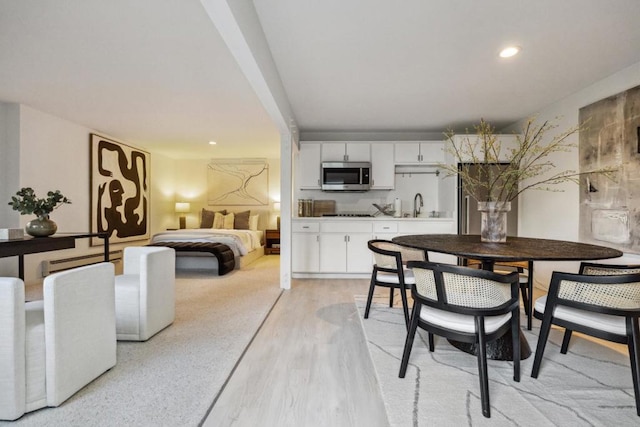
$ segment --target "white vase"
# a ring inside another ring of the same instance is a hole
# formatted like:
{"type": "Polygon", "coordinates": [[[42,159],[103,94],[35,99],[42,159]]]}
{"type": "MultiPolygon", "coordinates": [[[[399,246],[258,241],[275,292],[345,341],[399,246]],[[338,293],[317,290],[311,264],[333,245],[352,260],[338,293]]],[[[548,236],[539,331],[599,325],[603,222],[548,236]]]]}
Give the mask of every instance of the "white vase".
{"type": "Polygon", "coordinates": [[[511,203],[499,201],[497,202],[478,202],[478,209],[481,213],[481,242],[495,242],[502,243],[506,242],[507,234],[507,214],[511,209],[511,203]]]}

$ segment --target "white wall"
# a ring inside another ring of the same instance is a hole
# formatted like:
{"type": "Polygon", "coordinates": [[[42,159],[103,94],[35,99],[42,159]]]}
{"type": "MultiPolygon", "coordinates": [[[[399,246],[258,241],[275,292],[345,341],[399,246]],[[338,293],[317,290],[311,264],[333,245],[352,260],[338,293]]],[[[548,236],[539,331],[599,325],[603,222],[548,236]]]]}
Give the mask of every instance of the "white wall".
{"type": "MultiPolygon", "coordinates": [[[[197,228],[200,223],[200,213],[202,208],[209,210],[217,210],[226,209],[230,212],[238,212],[251,210],[253,215],[258,212],[260,216],[259,229],[275,228],[277,213],[273,212],[273,200],[280,200],[280,159],[267,159],[269,166],[269,191],[268,195],[269,206],[227,206],[221,205],[209,206],[207,200],[207,175],[209,159],[199,160],[176,160],[175,165],[175,202],[191,202],[191,212],[186,215],[186,228],[197,228]]],[[[178,215],[174,213],[169,225],[175,229],[178,225],[178,215]]]]}
{"type": "MultiPolygon", "coordinates": [[[[24,105],[4,104],[0,112],[3,128],[10,130],[9,139],[4,133],[0,138],[1,150],[0,166],[7,177],[0,191],[0,228],[23,227],[34,217],[27,215],[18,216],[17,222],[13,220],[15,214],[6,204],[11,196],[22,187],[33,187],[39,197],[44,197],[49,190],[59,190],[72,201],[72,205],[64,205],[51,214],[51,219],[57,223],[59,232],[88,232],[90,228],[90,133],[99,133],[88,128],[34,109],[24,105]],[[5,158],[4,153],[10,154],[5,158]]],[[[173,213],[174,191],[173,187],[174,175],[173,160],[151,152],[151,234],[168,224],[167,207],[171,206],[169,212],[173,213]]],[[[41,261],[89,253],[101,253],[103,247],[90,247],[88,238],[76,241],[76,249],[29,255],[25,256],[25,282],[41,281],[41,261]]],[[[13,257],[0,263],[0,275],[16,276],[17,272],[17,258],[13,257]]],[[[126,246],[121,244],[112,246],[117,249],[126,246]]],[[[129,244],[146,244],[144,240],[129,244]]]]}
{"type": "MultiPolygon", "coordinates": [[[[521,195],[519,202],[519,236],[534,237],[578,241],[579,237],[579,187],[572,182],[557,187],[564,192],[527,191],[521,195]]],[[[639,62],[549,106],[536,114],[538,121],[553,120],[558,116],[559,131],[578,125],[578,117],[579,109],[599,100],[618,93],[640,84],[640,62],[639,62]]],[[[546,288],[552,270],[559,270],[577,272],[578,263],[540,263],[535,264],[535,280],[538,285],[546,288]]],[[[552,160],[558,170],[579,170],[579,158],[577,149],[571,153],[556,153],[552,160]]],[[[638,256],[630,255],[626,258],[615,260],[619,262],[639,262],[638,256]]],[[[505,132],[519,130],[524,120],[509,127],[505,132]]],[[[572,142],[578,144],[578,134],[572,136],[572,142]]]]}

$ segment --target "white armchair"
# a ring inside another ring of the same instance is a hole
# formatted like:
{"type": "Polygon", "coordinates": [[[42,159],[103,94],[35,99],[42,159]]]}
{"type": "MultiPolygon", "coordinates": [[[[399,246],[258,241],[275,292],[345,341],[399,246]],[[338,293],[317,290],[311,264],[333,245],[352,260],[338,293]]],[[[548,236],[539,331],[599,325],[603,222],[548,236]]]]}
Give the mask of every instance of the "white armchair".
{"type": "Polygon", "coordinates": [[[0,382],[0,420],[15,420],[25,413],[47,406],[58,406],[86,385],[116,364],[115,300],[114,293],[114,266],[110,263],[102,263],[57,273],[44,279],[44,299],[25,303],[24,282],[15,278],[0,278],[0,382]]]}
{"type": "Polygon", "coordinates": [[[117,339],[125,341],[145,341],[174,322],[175,316],[175,252],[172,248],[160,247],[141,246],[141,247],[125,247],[123,259],[123,274],[116,276],[115,283],[116,313],[116,321],[117,339]]]}

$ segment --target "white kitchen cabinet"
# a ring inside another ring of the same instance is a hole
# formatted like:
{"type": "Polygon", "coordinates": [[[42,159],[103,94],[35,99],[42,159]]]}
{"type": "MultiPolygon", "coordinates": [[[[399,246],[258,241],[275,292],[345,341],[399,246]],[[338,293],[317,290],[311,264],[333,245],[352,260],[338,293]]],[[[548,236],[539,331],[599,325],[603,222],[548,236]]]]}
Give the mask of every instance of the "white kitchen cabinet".
{"type": "Polygon", "coordinates": [[[395,175],[394,152],[394,143],[371,143],[371,189],[379,189],[388,190],[395,188],[395,175]]]}
{"type": "Polygon", "coordinates": [[[322,145],[322,156],[321,154],[322,161],[334,161],[367,162],[371,161],[370,144],[366,142],[324,142],[322,145]]]}
{"type": "Polygon", "coordinates": [[[443,150],[445,146],[444,141],[414,141],[410,142],[397,142],[394,144],[395,152],[395,164],[433,164],[444,163],[445,159],[445,154],[443,150]]]}
{"type": "Polygon", "coordinates": [[[372,267],[370,251],[368,249],[367,242],[371,239],[372,233],[372,221],[355,222],[351,221],[335,222],[321,223],[320,228],[320,272],[325,273],[365,273],[370,272],[372,267]]]}
{"type": "Polygon", "coordinates": [[[366,273],[371,272],[372,266],[371,255],[367,245],[368,242],[371,238],[371,233],[322,233],[320,236],[320,272],[327,273],[366,273]]]}
{"type": "Polygon", "coordinates": [[[386,240],[390,240],[398,235],[398,221],[377,221],[373,223],[373,238],[376,239],[386,240]]]}
{"type": "Polygon", "coordinates": [[[305,273],[312,272],[318,272],[320,269],[320,247],[319,224],[310,222],[294,222],[292,225],[292,271],[305,273]]]}
{"type": "Polygon", "coordinates": [[[300,144],[300,149],[297,168],[298,184],[298,188],[303,189],[321,189],[321,183],[320,179],[321,171],[321,143],[317,142],[305,142],[300,144]]]}

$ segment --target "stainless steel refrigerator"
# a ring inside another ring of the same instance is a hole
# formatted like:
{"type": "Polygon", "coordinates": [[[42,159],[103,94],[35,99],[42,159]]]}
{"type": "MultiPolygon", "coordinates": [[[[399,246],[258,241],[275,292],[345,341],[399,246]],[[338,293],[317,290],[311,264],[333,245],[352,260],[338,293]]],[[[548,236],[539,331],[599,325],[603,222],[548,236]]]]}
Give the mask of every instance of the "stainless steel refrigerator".
{"type": "MultiPolygon", "coordinates": [[[[465,192],[462,183],[462,178],[458,175],[458,234],[480,234],[481,213],[478,210],[477,203],[475,199],[465,192]]],[[[518,204],[517,199],[511,202],[511,209],[507,216],[507,236],[517,236],[518,224],[518,204]]],[[[472,175],[477,176],[477,168],[472,164],[469,164],[469,170],[472,175]]],[[[502,168],[507,164],[496,164],[491,167],[502,168]]]]}

